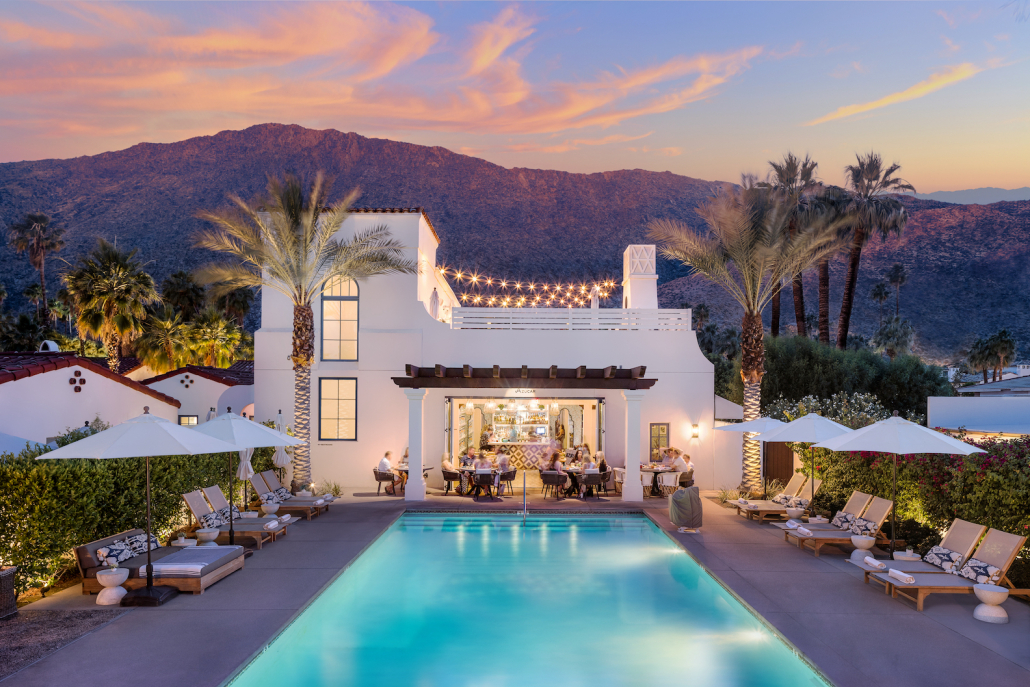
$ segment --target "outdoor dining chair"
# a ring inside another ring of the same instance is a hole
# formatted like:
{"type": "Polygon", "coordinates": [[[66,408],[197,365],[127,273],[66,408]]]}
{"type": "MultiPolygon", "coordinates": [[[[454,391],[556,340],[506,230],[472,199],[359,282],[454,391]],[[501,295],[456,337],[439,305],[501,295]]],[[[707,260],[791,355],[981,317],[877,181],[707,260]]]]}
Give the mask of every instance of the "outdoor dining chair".
{"type": "Polygon", "coordinates": [[[449,494],[454,482],[459,483],[459,488],[455,490],[457,494],[460,490],[461,475],[458,471],[442,470],[442,474],[445,481],[445,495],[449,494]]]}
{"type": "Polygon", "coordinates": [[[395,489],[395,495],[398,490],[397,488],[398,484],[403,485],[403,480],[393,473],[389,471],[382,472],[373,467],[373,471],[377,484],[377,496],[380,495],[383,483],[393,484],[395,489]]]}
{"type": "Polygon", "coordinates": [[[494,476],[492,471],[486,470],[481,471],[477,470],[473,479],[473,484],[475,487],[474,496],[474,500],[478,500],[481,490],[485,488],[486,493],[491,499],[493,498],[492,489],[494,482],[494,476]]]}
{"type": "Polygon", "coordinates": [[[560,497],[560,491],[564,489],[568,477],[555,471],[541,471],[542,493],[546,499],[548,492],[553,492],[556,498],[560,497]]]}
{"type": "Polygon", "coordinates": [[[498,480],[508,486],[509,494],[514,494],[514,482],[516,475],[516,469],[511,469],[511,470],[501,473],[498,480]]]}
{"type": "Polygon", "coordinates": [[[599,473],[588,473],[583,474],[581,478],[581,486],[585,487],[584,494],[585,499],[586,494],[593,490],[594,496],[598,498],[600,497],[600,492],[603,482],[603,476],[599,473]]]}
{"type": "Polygon", "coordinates": [[[624,468],[614,468],[615,479],[614,482],[614,487],[616,494],[621,494],[621,486],[625,480],[625,476],[626,472],[624,468]]]}
{"type": "Polygon", "coordinates": [[[679,479],[682,473],[680,472],[667,472],[658,475],[659,487],[663,495],[668,495],[678,490],[679,486],[679,479]]]}

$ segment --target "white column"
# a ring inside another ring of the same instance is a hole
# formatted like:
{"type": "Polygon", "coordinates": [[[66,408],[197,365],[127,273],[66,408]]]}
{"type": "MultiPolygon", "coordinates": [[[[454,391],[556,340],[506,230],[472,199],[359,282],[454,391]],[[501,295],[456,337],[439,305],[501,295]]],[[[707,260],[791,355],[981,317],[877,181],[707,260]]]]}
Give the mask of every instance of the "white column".
{"type": "Polygon", "coordinates": [[[423,476],[423,400],[426,393],[426,389],[403,389],[408,399],[409,416],[408,421],[408,455],[409,476],[405,491],[405,501],[424,501],[426,497],[426,486],[423,476]]]}
{"type": "Polygon", "coordinates": [[[623,390],[622,395],[626,402],[625,452],[626,462],[626,472],[623,487],[623,500],[630,502],[642,502],[644,498],[643,490],[640,479],[641,452],[641,402],[645,394],[644,390],[623,390]]]}

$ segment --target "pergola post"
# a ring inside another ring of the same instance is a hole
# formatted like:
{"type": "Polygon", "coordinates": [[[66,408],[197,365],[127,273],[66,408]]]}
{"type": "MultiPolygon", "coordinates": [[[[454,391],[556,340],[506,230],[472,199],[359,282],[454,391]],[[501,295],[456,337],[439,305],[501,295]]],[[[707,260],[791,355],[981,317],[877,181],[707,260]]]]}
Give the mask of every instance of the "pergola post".
{"type": "Polygon", "coordinates": [[[622,395],[626,402],[625,452],[626,462],[626,470],[622,493],[623,501],[634,502],[642,502],[644,498],[640,475],[641,457],[640,453],[641,443],[641,402],[645,394],[644,390],[623,390],[622,395]]]}
{"type": "Polygon", "coordinates": [[[423,474],[423,402],[427,389],[403,389],[408,399],[408,461],[409,475],[405,490],[405,501],[424,501],[426,497],[426,486],[423,474]]]}

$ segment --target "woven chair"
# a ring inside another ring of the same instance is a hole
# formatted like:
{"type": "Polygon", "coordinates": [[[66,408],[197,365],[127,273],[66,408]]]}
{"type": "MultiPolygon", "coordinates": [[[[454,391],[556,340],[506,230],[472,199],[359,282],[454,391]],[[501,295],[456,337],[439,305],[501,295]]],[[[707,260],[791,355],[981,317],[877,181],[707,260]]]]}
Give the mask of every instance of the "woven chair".
{"type": "Polygon", "coordinates": [[[517,472],[515,468],[499,474],[499,481],[507,485],[510,494],[514,494],[514,481],[517,472]]]}
{"type": "MultiPolygon", "coordinates": [[[[377,495],[380,495],[380,491],[382,488],[383,483],[395,484],[395,482],[399,481],[396,475],[390,471],[382,472],[374,468],[373,471],[377,484],[377,495]]],[[[395,485],[395,495],[397,490],[395,485]]]]}
{"type": "Polygon", "coordinates": [[[608,470],[601,474],[602,481],[601,482],[600,488],[604,491],[605,495],[608,495],[608,484],[612,481],[613,469],[609,468],[608,470]]]}
{"type": "Polygon", "coordinates": [[[477,472],[473,478],[473,484],[475,487],[474,500],[478,500],[482,488],[485,488],[487,495],[493,499],[492,489],[494,481],[494,474],[487,472],[477,472]]]}
{"type": "Polygon", "coordinates": [[[614,468],[615,479],[614,482],[614,487],[616,494],[621,494],[621,489],[620,485],[624,484],[625,476],[626,472],[624,468],[614,468]]]}
{"type": "MultiPolygon", "coordinates": [[[[457,471],[442,470],[442,474],[446,484],[445,495],[449,494],[454,482],[457,482],[460,486],[461,474],[457,471]]],[[[459,490],[461,489],[456,489],[456,494],[459,490]]]]}
{"type": "Polygon", "coordinates": [[[599,498],[600,497],[599,493],[603,483],[604,476],[599,473],[584,473],[581,478],[581,485],[584,489],[584,499],[587,492],[593,487],[595,497],[599,498]]]}
{"type": "Polygon", "coordinates": [[[560,498],[560,491],[566,487],[567,476],[554,471],[541,471],[542,493],[546,499],[548,491],[553,492],[556,498],[560,498]]]}

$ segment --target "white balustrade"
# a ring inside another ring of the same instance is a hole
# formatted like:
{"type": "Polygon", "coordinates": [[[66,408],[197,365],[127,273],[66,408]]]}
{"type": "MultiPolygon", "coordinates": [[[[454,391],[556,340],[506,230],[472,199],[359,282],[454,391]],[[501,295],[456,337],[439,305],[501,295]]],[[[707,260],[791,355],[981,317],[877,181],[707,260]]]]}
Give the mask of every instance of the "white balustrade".
{"type": "Polygon", "coordinates": [[[457,307],[452,310],[451,326],[455,329],[547,330],[605,330],[616,331],[645,330],[688,331],[692,330],[690,309],[654,309],[522,308],[457,307]]]}

